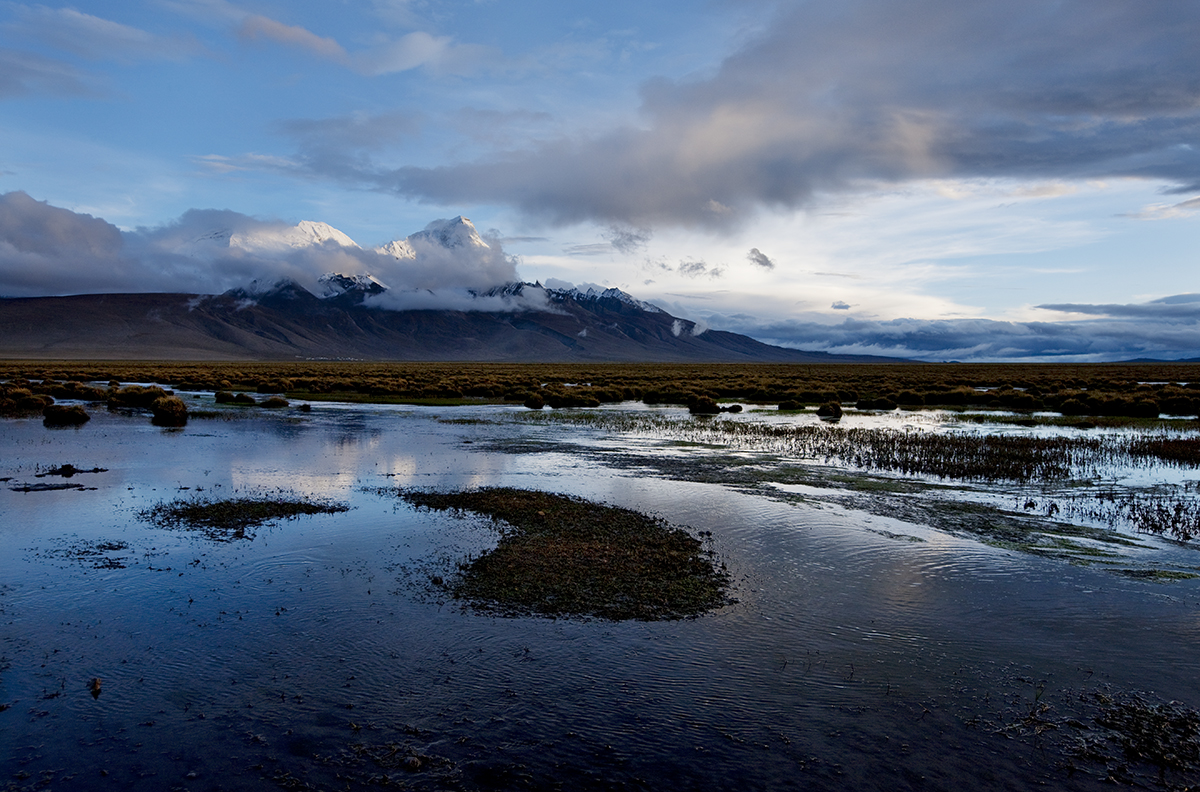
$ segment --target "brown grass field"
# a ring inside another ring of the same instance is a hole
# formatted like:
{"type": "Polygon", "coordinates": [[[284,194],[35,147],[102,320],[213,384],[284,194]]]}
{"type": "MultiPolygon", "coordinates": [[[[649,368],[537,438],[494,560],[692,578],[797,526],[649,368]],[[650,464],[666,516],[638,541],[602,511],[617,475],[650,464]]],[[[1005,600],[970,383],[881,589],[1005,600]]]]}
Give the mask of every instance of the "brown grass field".
{"type": "Polygon", "coordinates": [[[246,362],[67,362],[0,361],[0,379],[14,404],[33,395],[101,400],[107,397],[82,383],[155,383],[181,390],[235,391],[282,395],[292,399],[430,403],[479,402],[522,402],[536,394],[550,407],[583,407],[636,399],[647,403],[688,404],[704,399],[802,407],[836,402],[871,409],[931,406],[1001,408],[1019,410],[1056,410],[1071,415],[1154,417],[1159,414],[1194,415],[1200,412],[1200,364],[756,364],[585,364],[393,363],[342,361],[246,362]]]}

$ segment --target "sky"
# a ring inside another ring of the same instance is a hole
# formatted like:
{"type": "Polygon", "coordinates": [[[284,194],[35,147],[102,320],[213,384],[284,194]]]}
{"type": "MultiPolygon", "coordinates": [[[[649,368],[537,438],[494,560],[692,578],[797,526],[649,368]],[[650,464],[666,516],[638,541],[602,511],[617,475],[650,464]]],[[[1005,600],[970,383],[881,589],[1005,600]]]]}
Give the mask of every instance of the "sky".
{"type": "MultiPolygon", "coordinates": [[[[492,246],[486,258],[421,268],[447,278],[421,287],[450,291],[510,277],[553,285],[616,287],[703,326],[800,349],[938,360],[1103,360],[1200,358],[1200,4],[1175,0],[713,0],[574,4],[488,0],[128,0],[122,3],[81,1],[72,4],[0,2],[0,297],[135,291],[215,292],[280,272],[380,268],[386,263],[327,243],[305,253],[218,259],[188,255],[186,242],[215,228],[280,229],[305,221],[326,222],[369,250],[446,218],[468,216],[492,246]]],[[[418,286],[393,266],[388,285],[418,286]]]]}

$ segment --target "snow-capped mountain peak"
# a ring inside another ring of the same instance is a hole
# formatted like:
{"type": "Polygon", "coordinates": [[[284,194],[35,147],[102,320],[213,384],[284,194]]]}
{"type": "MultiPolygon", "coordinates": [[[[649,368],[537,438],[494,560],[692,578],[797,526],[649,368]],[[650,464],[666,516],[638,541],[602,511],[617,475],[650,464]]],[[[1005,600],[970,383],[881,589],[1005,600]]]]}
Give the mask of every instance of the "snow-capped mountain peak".
{"type": "Polygon", "coordinates": [[[431,222],[421,231],[411,234],[407,238],[390,242],[385,245],[375,248],[376,252],[392,256],[398,260],[408,260],[417,258],[417,248],[424,246],[431,246],[449,249],[466,248],[489,249],[490,247],[481,237],[471,221],[461,215],[451,219],[442,219],[431,222]]]}
{"type": "Polygon", "coordinates": [[[360,247],[352,239],[342,232],[323,222],[303,221],[295,226],[287,227],[262,227],[232,234],[229,239],[229,247],[242,249],[248,252],[272,252],[290,249],[299,249],[331,243],[338,246],[356,248],[360,247]]]}
{"type": "Polygon", "coordinates": [[[266,224],[241,229],[217,228],[207,231],[184,243],[178,250],[181,254],[192,256],[215,255],[224,249],[260,255],[277,253],[330,244],[340,247],[358,248],[357,243],[347,235],[326,223],[314,221],[303,221],[294,226],[266,224]]]}
{"type": "Polygon", "coordinates": [[[449,220],[436,220],[428,224],[425,229],[409,236],[408,240],[410,244],[417,240],[432,242],[446,248],[473,247],[487,248],[489,247],[481,238],[472,222],[461,215],[449,220]]]}
{"type": "Polygon", "coordinates": [[[388,287],[370,274],[347,275],[331,272],[319,277],[318,282],[322,288],[324,298],[329,298],[356,291],[366,294],[378,294],[386,291],[388,287]]]}
{"type": "Polygon", "coordinates": [[[416,252],[407,239],[392,241],[382,246],[375,248],[375,251],[384,255],[389,255],[398,260],[412,260],[416,258],[416,252]]]}
{"type": "Polygon", "coordinates": [[[582,291],[577,288],[563,289],[545,289],[548,293],[562,299],[571,298],[580,303],[597,301],[603,299],[610,299],[618,301],[650,313],[666,313],[655,305],[637,299],[625,292],[615,287],[598,291],[590,286],[586,291],[582,291]]]}

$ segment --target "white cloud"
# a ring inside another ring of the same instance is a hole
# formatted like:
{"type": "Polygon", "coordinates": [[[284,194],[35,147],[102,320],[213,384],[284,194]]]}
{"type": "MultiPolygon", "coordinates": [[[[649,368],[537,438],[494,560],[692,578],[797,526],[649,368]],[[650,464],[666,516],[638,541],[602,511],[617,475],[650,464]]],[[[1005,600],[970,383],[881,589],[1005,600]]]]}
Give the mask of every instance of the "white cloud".
{"type": "Polygon", "coordinates": [[[1184,217],[1192,215],[1200,210],[1200,196],[1172,204],[1156,204],[1144,207],[1141,211],[1126,215],[1135,219],[1164,219],[1184,217]]]}
{"type": "MultiPolygon", "coordinates": [[[[111,292],[163,292],[216,293],[257,280],[266,284],[288,277],[315,291],[320,276],[331,271],[352,275],[370,273],[398,291],[428,290],[450,294],[467,289],[484,289],[519,279],[513,260],[506,256],[498,240],[489,239],[489,246],[450,249],[415,239],[416,259],[399,261],[391,256],[333,241],[315,244],[291,244],[292,223],[265,221],[227,210],[191,210],[167,225],[124,232],[103,220],[34,200],[22,191],[0,195],[0,295],[17,296],[111,292]]],[[[495,303],[494,310],[511,310],[495,303]]]]}

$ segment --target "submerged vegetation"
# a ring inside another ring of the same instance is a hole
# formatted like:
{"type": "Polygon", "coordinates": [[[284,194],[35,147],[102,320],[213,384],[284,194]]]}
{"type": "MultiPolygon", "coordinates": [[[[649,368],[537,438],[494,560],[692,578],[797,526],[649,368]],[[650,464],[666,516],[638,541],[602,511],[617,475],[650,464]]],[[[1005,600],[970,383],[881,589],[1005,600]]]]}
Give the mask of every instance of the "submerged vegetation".
{"type": "Polygon", "coordinates": [[[252,528],[280,519],[289,519],[304,515],[345,512],[349,507],[343,504],[319,501],[299,496],[289,495],[268,496],[264,495],[225,499],[193,498],[160,503],[139,515],[144,519],[160,527],[198,530],[211,540],[224,541],[253,538],[252,528]]]}
{"type": "Polygon", "coordinates": [[[530,415],[525,420],[586,425],[618,432],[629,432],[701,445],[726,446],[876,471],[968,481],[1050,482],[1089,478],[1102,468],[1117,464],[1152,463],[1192,467],[1200,463],[1200,438],[1192,437],[1090,435],[1042,437],[1027,435],[918,431],[884,428],[845,427],[827,422],[816,424],[786,424],[722,420],[695,422],[653,413],[598,413],[594,414],[530,415]]]}
{"type": "Polygon", "coordinates": [[[471,511],[494,519],[501,536],[496,548],[460,566],[457,576],[445,584],[452,595],[481,608],[501,613],[558,616],[593,616],[608,619],[663,620],[695,616],[725,604],[729,577],[698,539],[651,516],[568,496],[510,488],[491,488],[451,493],[404,490],[398,494],[415,505],[429,509],[471,511]]]}

